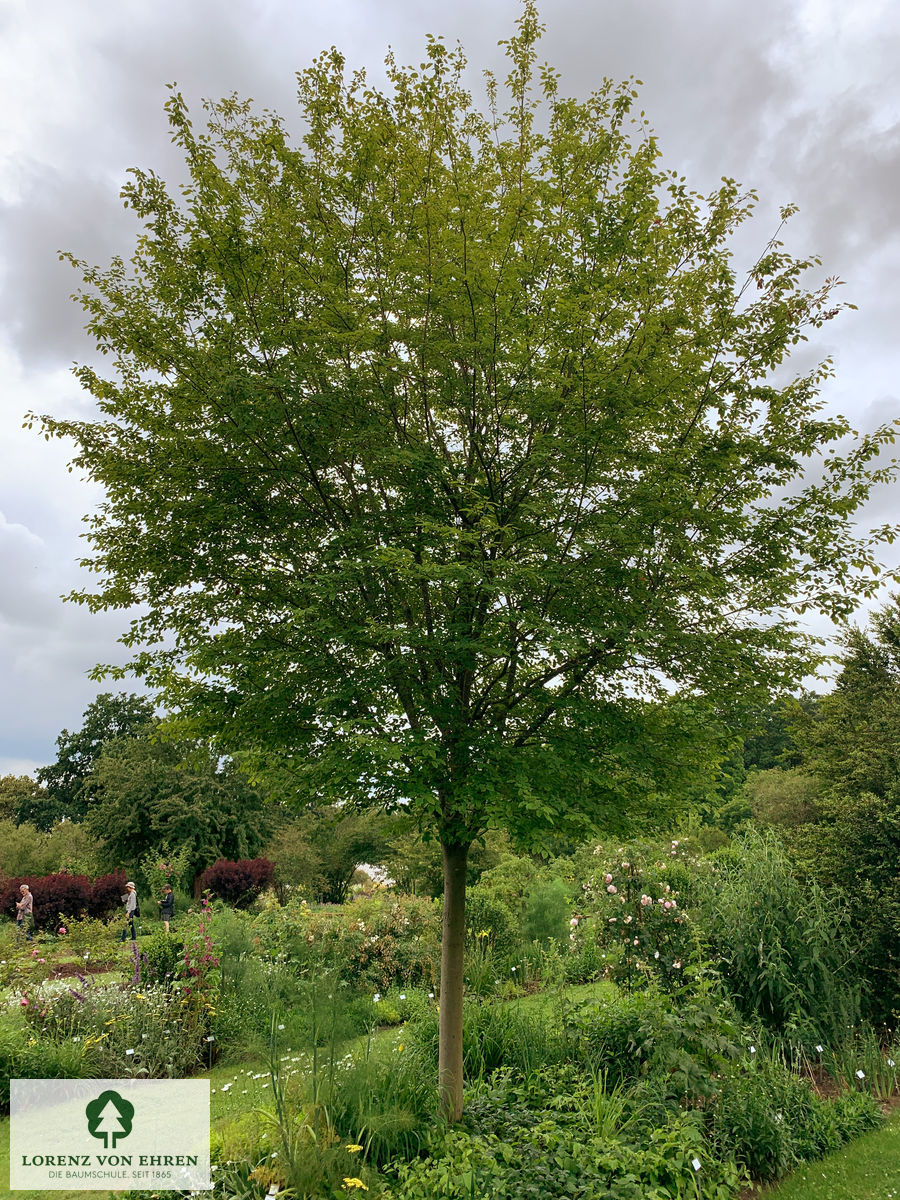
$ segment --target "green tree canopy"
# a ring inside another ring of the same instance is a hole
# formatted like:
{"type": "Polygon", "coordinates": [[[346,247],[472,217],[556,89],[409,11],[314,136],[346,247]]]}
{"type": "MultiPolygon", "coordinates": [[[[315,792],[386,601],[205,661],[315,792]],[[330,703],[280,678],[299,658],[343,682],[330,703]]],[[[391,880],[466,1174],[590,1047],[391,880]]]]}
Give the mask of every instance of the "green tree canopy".
{"type": "Polygon", "coordinates": [[[748,731],[743,740],[743,764],[748,770],[755,769],[765,771],[774,768],[790,768],[798,766],[801,760],[801,753],[796,740],[796,729],[798,725],[805,725],[817,710],[820,698],[816,693],[804,692],[799,697],[782,696],[768,703],[762,710],[748,714],[748,731]]]}
{"type": "Polygon", "coordinates": [[[278,881],[301,887],[308,895],[328,903],[343,904],[357,868],[363,864],[380,865],[389,854],[392,819],[371,811],[348,810],[340,806],[321,806],[304,812],[280,827],[265,849],[265,856],[275,861],[278,881]]]}
{"type": "Polygon", "coordinates": [[[560,97],[556,73],[535,67],[540,24],[529,0],[510,41],[506,86],[489,75],[483,109],[464,88],[464,54],[432,38],[420,69],[387,60],[388,90],[376,90],[333,49],[298,74],[301,137],[292,142],[284,121],[233,97],[207,106],[206,129],[197,130],[179,93],[167,105],[173,139],[184,153],[189,182],[174,195],[152,171],[136,170],[123,195],[143,226],[133,257],[100,269],[79,261],[90,328],[110,367],[77,369],[101,410],[89,421],[43,419],[44,430],[76,441],[75,465],[107,488],[89,533],[98,588],[79,597],[95,609],[140,606],[128,637],[137,671],[181,713],[191,737],[204,732],[266,771],[282,769],[310,801],[394,804],[402,797],[439,836],[445,863],[440,1076],[452,1116],[462,1109],[461,1009],[466,855],[477,833],[496,824],[537,850],[552,836],[655,817],[696,764],[693,746],[742,702],[791,685],[808,669],[811,646],[795,619],[807,608],[843,617],[870,586],[875,542],[852,522],[889,429],[867,437],[842,456],[829,449],[849,432],[847,421],[823,414],[817,393],[828,363],[781,383],[771,377],[797,343],[839,311],[832,281],[804,283],[817,260],[793,258],[774,237],[740,280],[728,247],[755,200],[730,180],[703,197],[659,163],[657,141],[632,113],[636,88],[603,81],[585,101],[560,97]]]}
{"type": "Polygon", "coordinates": [[[57,762],[37,770],[37,779],[42,786],[18,805],[16,819],[21,822],[28,822],[47,831],[60,820],[82,821],[87,813],[92,791],[92,771],[98,758],[109,743],[120,738],[139,736],[147,731],[154,719],[153,703],[146,697],[130,694],[101,693],[84,711],[82,728],[73,733],[64,729],[57,739],[57,762]]]}
{"type": "Polygon", "coordinates": [[[40,876],[65,871],[75,874],[99,875],[95,841],[82,823],[60,822],[49,831],[40,830],[28,823],[16,823],[7,819],[0,819],[0,877],[40,876]]]}
{"type": "Polygon", "coordinates": [[[791,839],[797,854],[808,874],[841,890],[850,906],[859,948],[859,969],[869,982],[872,1016],[878,1020],[895,1020],[900,1006],[900,598],[896,598],[872,617],[868,631],[853,629],[847,634],[844,664],[833,692],[822,699],[818,711],[798,734],[804,751],[804,767],[817,783],[817,819],[791,839]]]}
{"type": "Polygon", "coordinates": [[[42,788],[34,779],[27,775],[18,776],[8,774],[0,777],[0,820],[13,820],[24,819],[19,813],[31,812],[41,807],[46,798],[42,788]]]}
{"type": "Polygon", "coordinates": [[[108,866],[134,871],[143,857],[165,845],[189,849],[189,882],[219,858],[236,859],[256,856],[272,830],[272,813],[242,774],[207,749],[154,740],[147,736],[120,739],[109,744],[94,765],[92,780],[94,796],[86,821],[108,866]]]}

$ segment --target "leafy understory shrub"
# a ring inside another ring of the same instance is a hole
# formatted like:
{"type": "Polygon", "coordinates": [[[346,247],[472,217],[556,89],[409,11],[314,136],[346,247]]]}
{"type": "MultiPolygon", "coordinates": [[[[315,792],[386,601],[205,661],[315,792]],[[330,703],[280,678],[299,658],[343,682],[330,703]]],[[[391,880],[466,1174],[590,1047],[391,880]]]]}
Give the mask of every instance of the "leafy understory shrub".
{"type": "Polygon", "coordinates": [[[39,878],[19,877],[8,881],[0,894],[0,911],[14,917],[16,910],[15,905],[20,897],[20,884],[27,883],[31,889],[34,898],[33,911],[35,927],[55,930],[58,926],[61,913],[65,917],[77,916],[87,911],[90,898],[91,882],[87,876],[61,872],[39,878]]]}
{"type": "Polygon", "coordinates": [[[766,1181],[780,1178],[799,1163],[818,1159],[878,1124],[882,1118],[878,1105],[870,1095],[860,1092],[848,1092],[831,1101],[819,1098],[808,1081],[794,1074],[774,1058],[764,1059],[749,1068],[733,1069],[723,1078],[711,1109],[711,1139],[718,1152],[731,1155],[757,1179],[766,1181]]]}
{"type": "Polygon", "coordinates": [[[126,876],[124,871],[120,870],[102,875],[94,880],[91,886],[87,909],[88,916],[98,919],[103,919],[119,911],[121,907],[121,897],[125,892],[126,876]]]}
{"type": "Polygon", "coordinates": [[[848,1028],[857,1025],[860,1009],[860,987],[854,973],[847,908],[814,883],[800,884],[781,844],[773,833],[749,832],[741,842],[739,857],[731,859],[710,885],[705,898],[703,922],[712,950],[740,1011],[750,1018],[760,1018],[776,1032],[786,1033],[807,1043],[841,1042],[848,1028]]]}
{"type": "Polygon", "coordinates": [[[64,928],[66,932],[59,935],[62,946],[65,950],[82,957],[87,952],[90,958],[96,961],[108,960],[115,952],[119,929],[100,918],[86,916],[81,918],[67,917],[64,928]]]}
{"type": "Polygon", "coordinates": [[[664,1081],[671,1096],[703,1099],[715,1093],[717,1076],[740,1052],[737,1024],[732,1009],[712,992],[699,985],[692,991],[685,989],[675,997],[653,991],[620,996],[564,1007],[560,1023],[560,1035],[565,1041],[565,1056],[594,1070],[606,1070],[612,1083],[657,1077],[664,1081]]]}
{"type": "Polygon", "coordinates": [[[138,962],[139,983],[154,984],[170,989],[174,986],[174,982],[182,977],[184,964],[184,942],[176,936],[166,933],[164,929],[159,929],[149,937],[141,940],[138,962]]]}
{"type": "Polygon", "coordinates": [[[543,1070],[521,1083],[508,1076],[496,1078],[490,1090],[471,1101],[465,1127],[431,1133],[427,1157],[391,1165],[386,1196],[393,1200],[433,1200],[436,1196],[453,1200],[563,1200],[670,1200],[701,1195],[717,1200],[734,1197],[742,1177],[732,1161],[715,1161],[704,1142],[702,1114],[669,1109],[656,1125],[610,1121],[597,1123],[593,1082],[569,1071],[543,1070]]]}

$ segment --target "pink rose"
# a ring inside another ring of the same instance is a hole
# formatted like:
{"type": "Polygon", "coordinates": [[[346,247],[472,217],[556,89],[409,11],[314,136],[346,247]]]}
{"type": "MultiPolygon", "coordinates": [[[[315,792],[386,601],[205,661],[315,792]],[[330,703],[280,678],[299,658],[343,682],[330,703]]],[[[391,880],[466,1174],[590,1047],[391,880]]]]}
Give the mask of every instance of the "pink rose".
{"type": "Polygon", "coordinates": [[[667,899],[664,903],[664,908],[667,910],[671,909],[672,905],[672,902],[668,900],[667,899]]]}
{"type": "Polygon", "coordinates": [[[645,907],[652,904],[652,899],[647,895],[645,894],[641,896],[641,905],[645,907]]]}
{"type": "Polygon", "coordinates": [[[617,889],[614,884],[609,884],[606,889],[609,894],[617,894],[617,889]]]}
{"type": "Polygon", "coordinates": [[[608,873],[605,876],[605,881],[607,884],[611,883],[613,878],[612,874],[608,873]]]}

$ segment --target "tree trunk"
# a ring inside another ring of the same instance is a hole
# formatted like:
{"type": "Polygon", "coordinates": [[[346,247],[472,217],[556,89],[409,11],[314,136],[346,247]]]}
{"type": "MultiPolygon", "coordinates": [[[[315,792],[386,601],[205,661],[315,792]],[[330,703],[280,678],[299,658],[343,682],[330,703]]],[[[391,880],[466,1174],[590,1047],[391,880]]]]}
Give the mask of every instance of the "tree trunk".
{"type": "Polygon", "coordinates": [[[465,926],[465,898],[468,845],[442,844],[444,873],[444,888],[441,951],[439,1034],[439,1084],[444,1114],[450,1123],[459,1120],[463,1110],[463,1057],[462,1034],[463,1010],[463,969],[465,926]]]}

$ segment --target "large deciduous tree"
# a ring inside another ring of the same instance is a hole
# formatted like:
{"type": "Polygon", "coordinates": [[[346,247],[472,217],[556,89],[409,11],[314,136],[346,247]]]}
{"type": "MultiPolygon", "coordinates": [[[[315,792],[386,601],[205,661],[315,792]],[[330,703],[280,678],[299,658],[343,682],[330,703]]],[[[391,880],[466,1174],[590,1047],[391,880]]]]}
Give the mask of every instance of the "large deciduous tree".
{"type": "Polygon", "coordinates": [[[393,823],[391,819],[374,812],[361,812],[342,806],[314,806],[280,827],[265,848],[265,856],[276,862],[276,882],[302,888],[305,894],[328,903],[340,904],[346,901],[355,872],[364,864],[380,866],[390,851],[393,823]]]}
{"type": "Polygon", "coordinates": [[[198,896],[202,871],[220,858],[239,859],[255,856],[272,832],[273,813],[233,763],[219,761],[217,755],[207,748],[145,738],[122,738],[108,745],[96,763],[92,774],[93,796],[86,823],[109,867],[123,867],[131,875],[143,858],[166,845],[189,850],[188,870],[198,896]]]}
{"type": "Polygon", "coordinates": [[[106,746],[118,739],[139,736],[146,733],[154,720],[153,703],[147,697],[130,694],[101,693],[84,711],[82,727],[73,733],[64,728],[57,739],[57,761],[37,770],[37,778],[41,787],[36,788],[32,796],[23,798],[17,807],[16,820],[30,823],[45,831],[61,820],[81,821],[86,817],[91,800],[93,767],[106,746]]]}
{"type": "Polygon", "coordinates": [[[46,796],[41,787],[30,775],[17,776],[8,774],[0,777],[0,820],[24,820],[25,817],[19,815],[39,809],[46,800],[46,796]]]}
{"type": "Polygon", "coordinates": [[[463,89],[463,53],[429,39],[425,64],[408,70],[387,59],[387,90],[374,89],[333,50],[298,75],[302,137],[292,142],[282,120],[234,98],[209,105],[206,130],[198,131],[178,93],[167,103],[173,138],[184,152],[189,182],[174,195],[154,173],[136,170],[123,195],[144,226],[132,259],[101,269],[81,263],[89,325],[111,368],[80,367],[78,377],[100,404],[95,420],[43,420],[46,431],[76,440],[75,464],[107,488],[89,531],[99,588],[80,597],[95,609],[140,605],[127,641],[137,649],[133,665],[188,724],[265,769],[283,769],[308,798],[379,805],[405,799],[440,839],[445,870],[439,1075],[449,1115],[461,1113],[464,893],[468,848],[483,828],[498,824],[529,845],[651,810],[691,764],[691,731],[727,723],[730,706],[796,681],[811,651],[795,620],[808,607],[842,617],[869,583],[876,537],[860,536],[850,517],[867,494],[884,430],[839,456],[816,457],[849,430],[844,419],[823,415],[816,393],[829,365],[777,384],[771,377],[795,343],[838,311],[831,281],[805,286],[808,267],[773,240],[739,281],[728,246],[754,205],[730,180],[704,198],[660,165],[656,141],[632,112],[635,87],[604,82],[584,102],[559,96],[555,72],[535,67],[539,20],[527,1],[508,51],[506,85],[489,76],[483,109],[463,89]]]}

